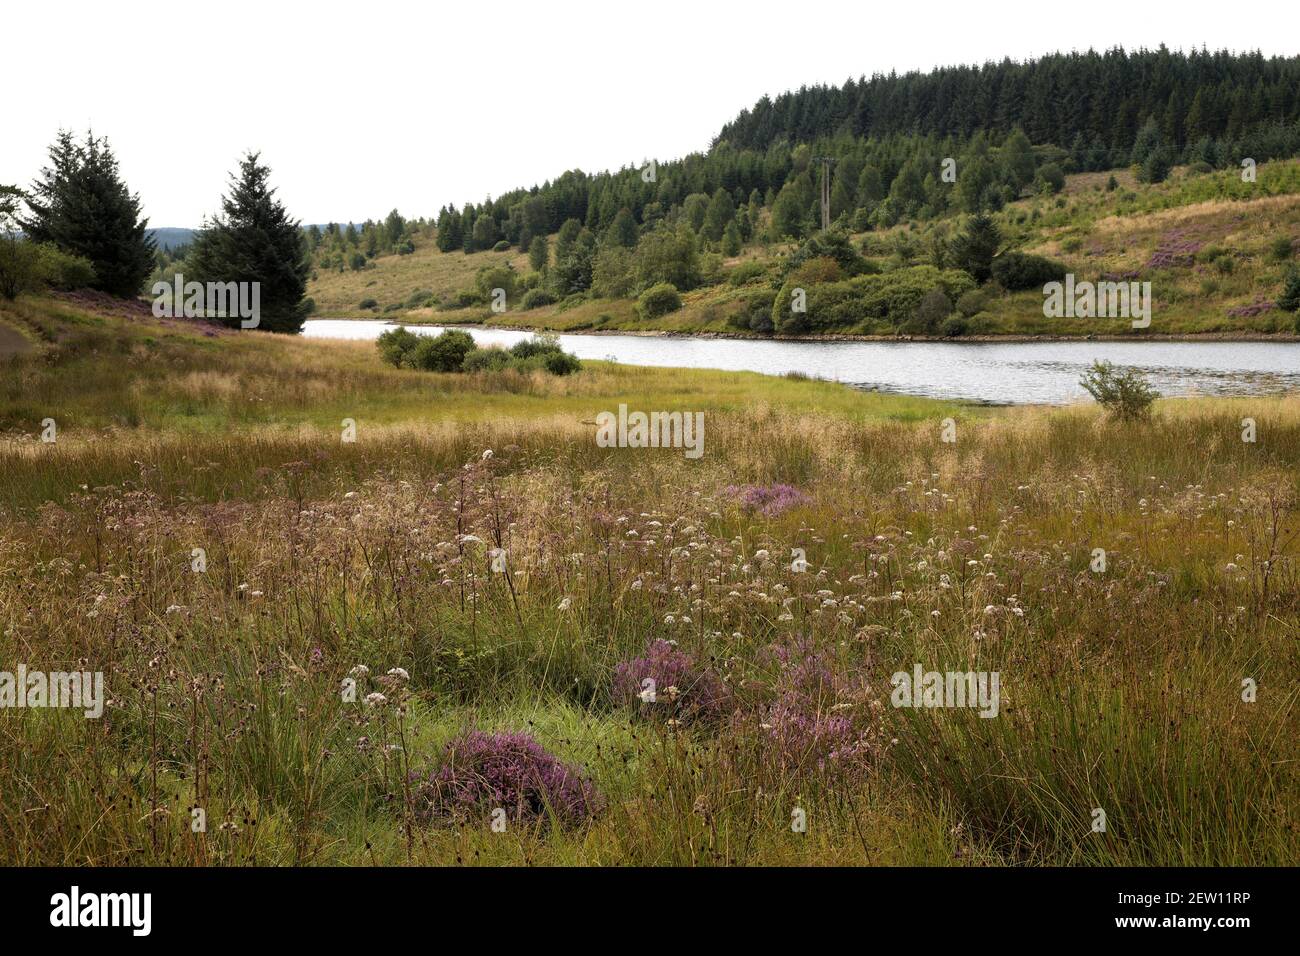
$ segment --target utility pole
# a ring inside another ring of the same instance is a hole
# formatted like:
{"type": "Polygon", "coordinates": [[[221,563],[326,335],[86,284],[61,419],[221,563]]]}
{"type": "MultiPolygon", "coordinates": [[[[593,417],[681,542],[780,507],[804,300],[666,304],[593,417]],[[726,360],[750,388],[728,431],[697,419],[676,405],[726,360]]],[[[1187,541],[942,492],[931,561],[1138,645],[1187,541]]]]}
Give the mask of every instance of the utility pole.
{"type": "Polygon", "coordinates": [[[822,157],[813,157],[815,161],[819,161],[822,165],[821,198],[821,227],[824,232],[830,228],[830,207],[831,185],[830,177],[831,167],[837,162],[836,158],[824,156],[822,157]]]}

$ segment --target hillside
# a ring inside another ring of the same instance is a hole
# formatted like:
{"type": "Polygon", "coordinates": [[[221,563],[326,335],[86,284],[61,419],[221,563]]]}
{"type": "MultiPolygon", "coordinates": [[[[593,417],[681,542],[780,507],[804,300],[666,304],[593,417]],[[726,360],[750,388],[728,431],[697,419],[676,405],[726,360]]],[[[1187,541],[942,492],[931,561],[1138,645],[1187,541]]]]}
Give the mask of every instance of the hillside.
{"type": "MultiPolygon", "coordinates": [[[[987,287],[966,325],[965,335],[1117,335],[1290,334],[1296,331],[1296,316],[1268,306],[1280,293],[1300,240],[1300,160],[1282,160],[1259,165],[1256,183],[1246,183],[1236,171],[1204,172],[1192,167],[1177,167],[1165,183],[1139,183],[1131,170],[1067,175],[1059,195],[1034,195],[1010,203],[993,215],[1005,247],[1050,257],[1083,281],[1112,277],[1152,281],[1152,325],[1137,331],[1124,319],[1046,319],[1041,287],[1013,293],[987,287]]],[[[520,251],[442,252],[430,238],[416,237],[412,255],[379,256],[360,271],[318,271],[308,290],[319,316],[381,317],[409,322],[466,322],[567,331],[628,330],[758,335],[744,323],[757,300],[781,285],[785,261],[799,243],[753,241],[739,255],[702,254],[700,287],[682,294],[682,309],[655,319],[639,315],[633,297],[584,296],[532,309],[520,308],[521,292],[501,315],[481,305],[457,308],[458,300],[473,297],[477,276],[498,267],[509,267],[524,286],[529,280],[528,256],[520,251]]],[[[903,274],[933,263],[935,237],[952,238],[966,218],[955,212],[929,221],[907,221],[868,231],[849,231],[850,243],[879,274],[903,274]]],[[[830,334],[897,336],[899,328],[863,317],[863,321],[830,330],[830,334]]]]}

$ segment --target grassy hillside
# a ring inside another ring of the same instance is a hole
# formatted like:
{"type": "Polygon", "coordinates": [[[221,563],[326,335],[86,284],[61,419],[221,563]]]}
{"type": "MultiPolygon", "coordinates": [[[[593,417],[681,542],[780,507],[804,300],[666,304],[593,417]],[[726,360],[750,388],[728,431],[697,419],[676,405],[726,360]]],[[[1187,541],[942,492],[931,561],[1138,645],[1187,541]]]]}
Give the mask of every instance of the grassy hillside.
{"type": "MultiPolygon", "coordinates": [[[[1020,199],[995,216],[1006,246],[1060,260],[1081,281],[1107,277],[1152,282],[1153,317],[1150,329],[1136,332],[1124,319],[1051,319],[1043,316],[1041,290],[1008,294],[991,288],[984,308],[970,322],[970,335],[1100,335],[1295,334],[1296,315],[1260,306],[1277,298],[1300,245],[1300,160],[1261,164],[1256,183],[1243,183],[1235,171],[1204,174],[1180,168],[1169,181],[1155,185],[1139,184],[1128,169],[1114,173],[1118,188],[1107,190],[1110,173],[1085,173],[1068,177],[1061,195],[1020,199]]],[[[320,271],[309,289],[319,316],[382,317],[410,322],[468,322],[569,331],[632,330],[748,334],[727,321],[743,309],[750,293],[779,283],[780,261],[794,247],[780,244],[750,244],[740,256],[717,261],[703,287],[684,294],[683,309],[657,319],[641,318],[632,299],[577,299],[524,311],[515,303],[502,315],[483,307],[453,308],[458,292],[472,288],[479,269],[509,263],[521,277],[528,272],[527,256],[515,252],[441,253],[425,238],[412,255],[379,257],[365,271],[320,271]],[[748,276],[736,273],[739,265],[753,262],[748,276]],[[373,308],[359,308],[364,300],[375,300],[373,308]]],[[[947,219],[920,225],[913,223],[851,237],[872,265],[885,272],[928,262],[932,237],[953,235],[961,220],[947,219]]],[[[869,335],[870,325],[843,331],[869,335]]]]}
{"type": "Polygon", "coordinates": [[[100,720],[56,709],[0,710],[0,862],[8,864],[1208,864],[1287,864],[1300,854],[1295,742],[1300,731],[1299,398],[1159,401],[1153,422],[1121,428],[1090,407],[992,410],[857,392],[826,383],[728,373],[639,369],[589,363],[575,376],[441,375],[383,367],[372,345],[313,342],[152,320],[145,310],[30,297],[0,307],[0,322],[34,346],[5,361],[0,398],[0,658],[36,668],[104,670],[110,704],[100,720]],[[504,832],[491,828],[492,803],[432,796],[427,781],[455,767],[444,746],[469,730],[526,732],[595,788],[586,819],[564,816],[549,798],[509,807],[504,832]],[[906,710],[890,706],[890,676],[915,666],[1000,672],[1004,700],[996,720],[965,709],[906,710]],[[705,412],[705,454],[596,446],[592,417],[618,404],[705,412]],[[655,703],[639,702],[635,678],[652,668],[662,678],[655,703]],[[494,573],[488,547],[505,548],[508,573],[494,573]],[[58,422],[57,444],[37,440],[44,418],[58,422]],[[1242,417],[1257,420],[1258,442],[1240,441],[1242,417]],[[341,442],[342,418],[357,420],[357,442],[341,442]],[[957,442],[940,441],[942,419],[955,418],[957,442]],[[349,674],[360,683],[354,702],[339,692],[349,674]],[[1242,701],[1243,678],[1259,686],[1255,703],[1242,701]],[[193,807],[206,811],[206,832],[192,830],[193,807]]]}

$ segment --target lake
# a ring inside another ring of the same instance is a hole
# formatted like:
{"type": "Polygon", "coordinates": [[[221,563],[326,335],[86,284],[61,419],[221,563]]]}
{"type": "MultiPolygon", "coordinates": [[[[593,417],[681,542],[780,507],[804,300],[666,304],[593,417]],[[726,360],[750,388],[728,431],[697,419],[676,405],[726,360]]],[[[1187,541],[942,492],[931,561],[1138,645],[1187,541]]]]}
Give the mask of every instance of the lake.
{"type": "MultiPolygon", "coordinates": [[[[895,393],[1000,404],[1065,404],[1088,397],[1077,382],[1087,367],[1098,358],[1144,370],[1163,396],[1264,394],[1300,388],[1300,342],[1110,342],[1088,341],[1038,342],[827,342],[601,334],[559,336],[562,347],[582,359],[611,359],[625,364],[752,371],[775,375],[797,372],[861,388],[895,393]]],[[[394,325],[382,320],[308,319],[303,335],[315,338],[373,339],[394,325]]],[[[530,332],[464,326],[478,344],[508,346],[530,336],[530,332]]],[[[442,326],[407,326],[417,334],[439,334],[442,326]]]]}

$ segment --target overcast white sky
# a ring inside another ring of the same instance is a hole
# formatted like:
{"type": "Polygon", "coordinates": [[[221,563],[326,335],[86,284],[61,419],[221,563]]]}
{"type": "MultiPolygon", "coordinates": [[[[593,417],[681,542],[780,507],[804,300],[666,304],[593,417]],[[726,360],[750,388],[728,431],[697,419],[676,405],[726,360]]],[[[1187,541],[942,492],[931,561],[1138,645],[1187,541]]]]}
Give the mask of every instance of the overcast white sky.
{"type": "Polygon", "coordinates": [[[408,217],[539,182],[574,166],[593,171],[703,150],[723,123],[763,94],[854,76],[1114,45],[1260,49],[1266,54],[1300,53],[1300,2],[1285,0],[1226,5],[1195,0],[1166,3],[1095,0],[1083,4],[950,2],[779,2],[500,0],[457,3],[373,0],[292,5],[275,0],[207,2],[13,0],[5,5],[0,53],[7,92],[0,114],[0,183],[29,184],[43,164],[47,146],[60,126],[107,134],[153,226],[195,226],[213,210],[241,151],[260,149],[292,214],[306,222],[365,220],[397,207],[408,217]]]}

